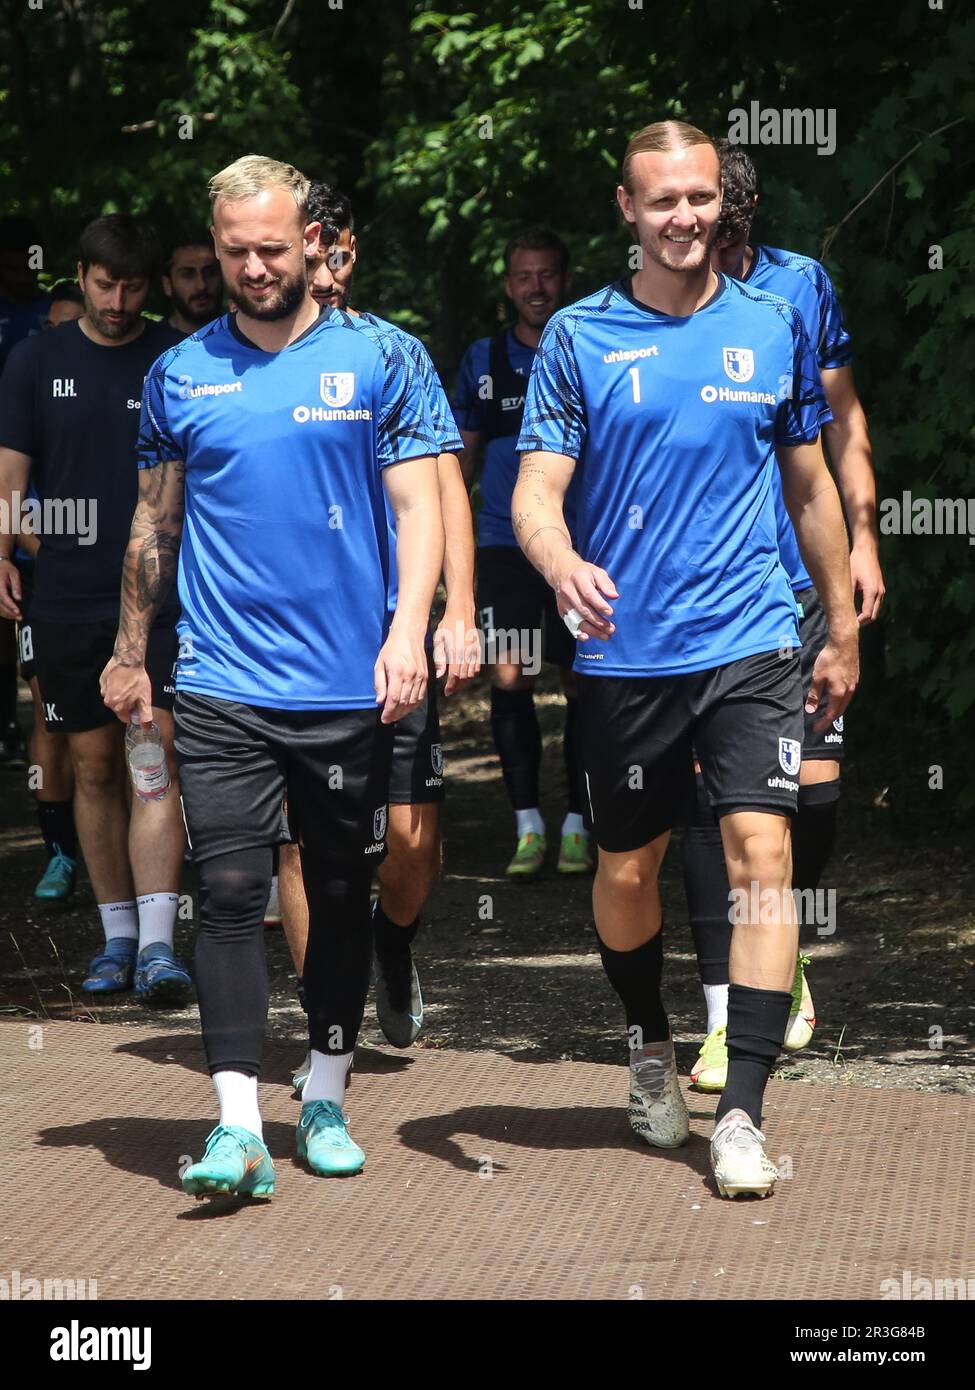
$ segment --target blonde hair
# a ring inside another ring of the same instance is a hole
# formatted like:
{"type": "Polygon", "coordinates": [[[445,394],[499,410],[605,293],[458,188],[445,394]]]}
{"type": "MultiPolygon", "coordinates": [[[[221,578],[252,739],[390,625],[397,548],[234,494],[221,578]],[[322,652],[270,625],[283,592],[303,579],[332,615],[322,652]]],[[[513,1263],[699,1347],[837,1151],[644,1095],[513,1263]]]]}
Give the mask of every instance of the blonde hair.
{"type": "Polygon", "coordinates": [[[716,158],[720,158],[714,140],[699,129],[679,120],[666,120],[650,124],[643,128],[632,137],[627,145],[622,164],[621,181],[627,192],[632,193],[631,166],[634,156],[645,152],[662,152],[699,145],[709,145],[715,152],[716,158]]]}
{"type": "Polygon", "coordinates": [[[267,157],[251,154],[239,158],[213,176],[208,185],[211,207],[220,197],[232,202],[243,201],[257,196],[268,188],[286,188],[294,197],[297,209],[303,221],[308,221],[309,180],[294,166],[267,157]]]}

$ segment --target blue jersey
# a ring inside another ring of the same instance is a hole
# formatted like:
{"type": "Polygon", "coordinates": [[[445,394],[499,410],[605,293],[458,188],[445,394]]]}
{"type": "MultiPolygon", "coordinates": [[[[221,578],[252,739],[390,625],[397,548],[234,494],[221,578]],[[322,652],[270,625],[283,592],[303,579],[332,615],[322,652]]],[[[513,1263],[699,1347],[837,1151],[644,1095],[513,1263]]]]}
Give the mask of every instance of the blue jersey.
{"type": "Polygon", "coordinates": [[[519,451],[549,451],[576,459],[580,479],[577,547],[584,559],[605,569],[620,592],[613,604],[616,630],[607,642],[592,639],[577,647],[576,672],[610,676],[665,676],[705,670],[798,642],[795,604],[778,552],[773,491],[776,446],[814,441],[828,413],[813,352],[796,310],[783,300],[720,276],[717,291],[701,309],[687,317],[668,317],[634,300],[628,282],[618,282],[557,313],[545,330],[529,387],[519,451]]]}
{"type": "MultiPolygon", "coordinates": [[[[849,341],[834,288],[826,270],[819,262],[798,254],[774,248],[754,246],[752,263],[743,281],[751,286],[784,297],[799,310],[807,336],[815,348],[820,371],[849,364],[852,359],[849,341]]],[[[781,479],[777,476],[774,481],[780,555],[794,592],[811,587],[812,580],[802,559],[793,525],[787,511],[781,487],[781,479]]]]}
{"type": "Polygon", "coordinates": [[[414,365],[392,335],[376,327],[356,332],[346,316],[326,310],[304,334],[278,353],[265,352],[243,336],[232,315],[225,315],[163,354],[148,372],[143,395],[138,454],[139,468],[151,468],[166,460],[185,460],[185,519],[179,561],[181,655],[176,689],[265,707],[292,710],[366,709],[375,706],[373,666],[388,629],[387,596],[389,551],[382,469],[405,459],[437,455],[438,439],[414,365]]]}
{"type": "MultiPolygon", "coordinates": [[[[419,339],[396,326],[374,315],[362,312],[348,317],[353,326],[374,326],[391,335],[402,347],[414,364],[420,385],[426,395],[428,407],[438,443],[438,454],[458,453],[463,447],[451,409],[438,374],[427,350],[419,339]]],[[[387,497],[386,501],[390,555],[390,576],[388,594],[388,608],[391,613],[395,610],[398,596],[398,572],[396,564],[396,536],[394,515],[387,497]]]]}

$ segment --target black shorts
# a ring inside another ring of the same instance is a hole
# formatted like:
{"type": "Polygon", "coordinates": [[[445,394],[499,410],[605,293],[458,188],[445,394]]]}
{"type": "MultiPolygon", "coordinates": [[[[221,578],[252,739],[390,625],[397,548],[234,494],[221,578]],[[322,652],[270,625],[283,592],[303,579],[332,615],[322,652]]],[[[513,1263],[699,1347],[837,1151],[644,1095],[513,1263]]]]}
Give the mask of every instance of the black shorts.
{"type": "Polygon", "coordinates": [[[34,658],[33,643],[29,612],[31,599],[33,594],[33,565],[17,566],[21,578],[22,596],[19,605],[23,617],[17,624],[17,637],[21,678],[29,684],[36,674],[36,663],[34,658]]]}
{"type": "Polygon", "coordinates": [[[380,724],[380,709],[336,711],[280,711],[180,691],[175,702],[176,748],[187,832],[196,862],[221,854],[294,840],[330,867],[354,873],[378,864],[384,856],[388,814],[387,791],[392,743],[392,726],[380,724]],[[287,825],[282,809],[287,797],[287,825]]]}
{"type": "MultiPolygon", "coordinates": [[[[78,733],[98,728],[116,722],[116,715],[104,704],[99,687],[101,673],[113,655],[118,625],[116,620],[81,624],[52,623],[33,619],[29,626],[34,661],[44,709],[45,725],[49,732],[78,733]]],[[[152,705],[158,709],[172,710],[175,697],[175,674],[179,651],[179,637],[171,620],[158,623],[150,630],[147,646],[146,668],[152,686],[152,705]]]]}
{"type": "Polygon", "coordinates": [[[477,600],[479,625],[484,634],[486,663],[492,664],[521,661],[521,665],[537,668],[541,659],[566,669],[571,668],[576,656],[576,642],[559,616],[554,592],[517,546],[485,546],[477,549],[477,600]]]}
{"type": "MultiPolygon", "coordinates": [[[[812,587],[795,593],[799,619],[799,633],[802,644],[801,659],[802,682],[804,695],[810,688],[815,661],[827,642],[828,630],[825,612],[816,589],[812,587]]],[[[844,716],[842,715],[821,732],[816,732],[813,726],[819,717],[818,713],[804,715],[803,760],[842,760],[844,752],[844,716]]],[[[829,702],[825,691],[820,704],[820,710],[829,702]]]]}
{"type": "Polygon", "coordinates": [[[645,678],[579,676],[579,724],[582,758],[597,844],[609,853],[636,850],[690,817],[694,804],[694,769],[692,748],[697,753],[710,803],[717,817],[745,808],[790,815],[796,812],[803,721],[801,681],[797,651],[783,657],[776,651],[752,656],[706,671],[677,676],[645,678]]]}
{"type": "Polygon", "coordinates": [[[389,786],[389,801],[391,805],[411,805],[442,802],[444,797],[444,763],[440,732],[437,689],[433,653],[428,652],[428,691],[420,707],[392,725],[392,762],[389,786]]]}

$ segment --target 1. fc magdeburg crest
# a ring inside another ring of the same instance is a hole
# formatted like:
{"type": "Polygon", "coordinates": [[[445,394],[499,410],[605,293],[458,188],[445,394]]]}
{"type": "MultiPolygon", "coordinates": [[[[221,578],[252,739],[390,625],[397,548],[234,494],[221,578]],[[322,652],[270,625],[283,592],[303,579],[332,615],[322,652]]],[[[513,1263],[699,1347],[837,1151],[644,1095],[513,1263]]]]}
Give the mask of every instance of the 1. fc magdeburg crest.
{"type": "Polygon", "coordinates": [[[320,391],[321,397],[326,406],[337,409],[346,406],[352,398],[355,390],[355,374],[350,372],[336,372],[320,374],[320,391]]]}
{"type": "Polygon", "coordinates": [[[726,374],[731,380],[737,383],[744,383],[750,380],[754,374],[754,355],[752,349],[742,348],[732,348],[724,347],[723,352],[723,363],[726,374]]]}
{"type": "Polygon", "coordinates": [[[786,738],[779,738],[778,743],[780,765],[785,773],[791,776],[798,772],[801,764],[801,743],[797,740],[786,738]]]}

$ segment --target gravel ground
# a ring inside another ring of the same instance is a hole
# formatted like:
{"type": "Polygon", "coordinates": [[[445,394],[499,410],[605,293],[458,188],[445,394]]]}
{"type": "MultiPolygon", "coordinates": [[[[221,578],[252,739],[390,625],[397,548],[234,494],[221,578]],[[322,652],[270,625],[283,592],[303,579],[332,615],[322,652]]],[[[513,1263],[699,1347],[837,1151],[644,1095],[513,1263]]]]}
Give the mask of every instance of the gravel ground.
{"type": "MultiPolygon", "coordinates": [[[[591,924],[590,881],[561,880],[555,872],[555,839],[561,817],[560,699],[551,688],[539,700],[545,743],[543,805],[550,829],[550,861],[544,878],[532,884],[509,884],[502,871],[513,848],[512,822],[490,741],[486,685],[444,702],[444,741],[450,784],[444,819],[444,876],[426,911],[416,951],[426,1003],[426,1027],[417,1045],[429,1048],[495,1049],[532,1063],[562,1058],[608,1062],[624,1058],[617,1004],[601,972],[591,924]]],[[[808,973],[819,1021],[811,1048],[782,1062],[779,1077],[828,1084],[975,1094],[975,916],[972,905],[975,875],[963,831],[893,809],[872,778],[873,768],[848,762],[839,843],[824,885],[837,893],[836,932],[804,943],[814,962],[808,973]]],[[[43,905],[31,896],[43,858],[23,768],[0,769],[0,849],[4,887],[0,904],[0,1012],[124,1023],[157,1020],[172,1029],[198,1029],[197,1009],[151,1013],[128,996],[109,1003],[90,1003],[78,990],[85,966],[100,940],[94,903],[85,879],[67,905],[43,905]]],[[[690,1067],[703,1034],[704,1010],[689,934],[676,846],[665,863],[663,886],[666,918],[665,996],[684,1072],[690,1067]]],[[[281,932],[267,933],[272,995],[269,1028],[276,1037],[293,1037],[297,1061],[305,1045],[287,949],[281,932]]],[[[383,1043],[370,1005],[363,1040],[366,1046],[383,1043]]],[[[180,948],[189,955],[192,923],[181,929],[180,948]]],[[[192,874],[186,875],[187,910],[192,910],[192,874]]]]}

